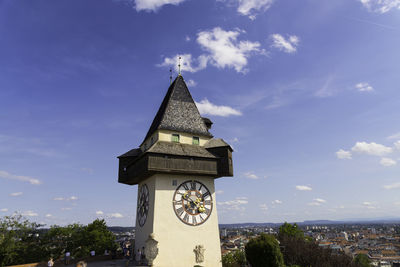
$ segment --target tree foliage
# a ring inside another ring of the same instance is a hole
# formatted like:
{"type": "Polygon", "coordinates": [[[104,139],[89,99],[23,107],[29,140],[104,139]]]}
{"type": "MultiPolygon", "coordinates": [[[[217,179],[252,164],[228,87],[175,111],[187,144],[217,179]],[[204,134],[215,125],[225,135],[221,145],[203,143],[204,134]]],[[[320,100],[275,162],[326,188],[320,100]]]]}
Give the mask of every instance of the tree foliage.
{"type": "Polygon", "coordinates": [[[284,224],[280,226],[279,230],[278,239],[280,239],[284,236],[285,236],[296,238],[304,238],[304,233],[295,222],[293,225],[286,222],[284,224]]]}
{"type": "Polygon", "coordinates": [[[354,258],[354,262],[358,264],[361,267],[370,267],[372,266],[371,264],[371,260],[368,258],[369,257],[363,254],[359,254],[354,258]]]}
{"type": "Polygon", "coordinates": [[[351,257],[348,256],[343,253],[333,253],[332,249],[319,247],[316,243],[308,241],[304,239],[291,236],[284,236],[279,239],[281,245],[285,263],[289,266],[293,265],[306,266],[314,266],[335,267],[339,266],[354,267],[360,266],[354,262],[351,257]]]}
{"type": "Polygon", "coordinates": [[[262,267],[266,266],[273,267],[284,267],[284,262],[283,257],[279,247],[279,243],[274,236],[262,233],[261,235],[256,238],[251,239],[247,244],[245,248],[246,257],[248,262],[250,263],[252,267],[262,267]]]}
{"type": "Polygon", "coordinates": [[[48,229],[39,228],[43,226],[24,219],[19,215],[7,216],[0,219],[0,266],[46,261],[51,257],[56,259],[62,257],[65,252],[69,251],[74,258],[79,258],[88,256],[91,249],[101,253],[106,249],[110,250],[116,247],[115,237],[107,228],[105,221],[97,219],[88,225],[72,224],[64,227],[56,226],[52,226],[48,229]]]}
{"type": "Polygon", "coordinates": [[[222,266],[225,267],[241,267],[246,265],[246,257],[245,253],[241,250],[236,250],[236,251],[228,253],[222,256],[222,266]]]}

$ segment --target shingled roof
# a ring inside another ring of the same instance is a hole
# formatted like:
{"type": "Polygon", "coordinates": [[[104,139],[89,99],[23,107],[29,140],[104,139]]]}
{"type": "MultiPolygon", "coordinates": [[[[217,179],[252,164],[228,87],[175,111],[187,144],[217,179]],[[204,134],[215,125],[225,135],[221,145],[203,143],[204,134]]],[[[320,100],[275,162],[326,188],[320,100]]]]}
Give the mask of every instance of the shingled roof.
{"type": "Polygon", "coordinates": [[[197,108],[182,76],[180,74],[170,86],[164,99],[149,129],[143,142],[149,138],[156,130],[169,130],[194,134],[204,136],[212,136],[209,132],[197,108]]]}

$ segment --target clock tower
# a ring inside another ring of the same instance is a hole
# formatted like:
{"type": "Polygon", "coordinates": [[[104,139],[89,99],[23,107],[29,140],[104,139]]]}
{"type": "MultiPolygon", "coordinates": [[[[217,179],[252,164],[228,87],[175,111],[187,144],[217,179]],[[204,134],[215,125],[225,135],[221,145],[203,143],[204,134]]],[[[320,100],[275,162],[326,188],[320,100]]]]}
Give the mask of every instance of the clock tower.
{"type": "Polygon", "coordinates": [[[214,179],[225,176],[233,176],[232,149],[224,140],[214,138],[209,131],[212,123],[209,119],[201,117],[184,80],[182,76],[178,76],[171,84],[162,103],[140,147],[131,150],[119,157],[119,171],[118,182],[130,185],[138,185],[136,220],[135,252],[145,247],[145,255],[150,264],[155,267],[182,267],[201,266],[214,267],[221,266],[221,255],[214,179]]]}

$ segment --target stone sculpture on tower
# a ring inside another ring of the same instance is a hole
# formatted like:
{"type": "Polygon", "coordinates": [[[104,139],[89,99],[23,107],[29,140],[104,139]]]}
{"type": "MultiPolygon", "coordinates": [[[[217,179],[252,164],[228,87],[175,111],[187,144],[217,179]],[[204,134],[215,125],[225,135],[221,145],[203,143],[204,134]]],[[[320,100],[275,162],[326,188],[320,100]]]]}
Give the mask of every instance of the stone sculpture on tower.
{"type": "Polygon", "coordinates": [[[225,176],[233,176],[232,149],[224,140],[214,138],[209,131],[213,122],[201,116],[182,76],[179,76],[172,82],[160,107],[142,143],[139,147],[119,156],[119,182],[130,185],[138,185],[136,224],[135,251],[144,248],[151,255],[146,255],[153,267],[180,267],[201,266],[214,267],[221,266],[221,256],[217,210],[215,194],[214,179],[225,176]]]}

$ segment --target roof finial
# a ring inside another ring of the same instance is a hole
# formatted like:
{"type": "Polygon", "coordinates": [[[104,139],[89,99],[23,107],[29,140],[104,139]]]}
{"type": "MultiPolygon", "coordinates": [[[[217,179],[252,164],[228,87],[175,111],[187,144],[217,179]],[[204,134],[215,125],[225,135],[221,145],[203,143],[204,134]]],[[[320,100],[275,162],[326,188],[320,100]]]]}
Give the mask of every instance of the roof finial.
{"type": "Polygon", "coordinates": [[[178,63],[179,75],[181,75],[181,56],[179,56],[178,63]]]}
{"type": "Polygon", "coordinates": [[[172,83],[172,68],[170,68],[170,86],[172,83]]]}

